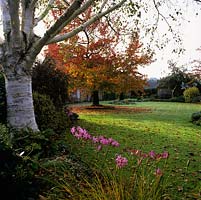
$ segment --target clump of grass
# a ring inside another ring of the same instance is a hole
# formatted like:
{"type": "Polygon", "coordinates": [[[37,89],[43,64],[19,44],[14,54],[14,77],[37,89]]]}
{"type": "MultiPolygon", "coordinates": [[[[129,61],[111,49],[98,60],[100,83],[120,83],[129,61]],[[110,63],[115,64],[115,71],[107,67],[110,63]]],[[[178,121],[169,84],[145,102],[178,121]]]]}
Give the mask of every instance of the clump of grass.
{"type": "Polygon", "coordinates": [[[161,167],[163,166],[161,161],[165,159],[165,165],[169,154],[165,152],[158,154],[153,151],[145,153],[139,150],[129,149],[123,152],[118,152],[119,143],[115,140],[111,138],[107,138],[103,136],[92,136],[87,130],[80,127],[72,127],[71,132],[78,144],[83,141],[82,145],[79,146],[81,152],[88,145],[92,146],[91,150],[95,157],[90,158],[90,162],[87,163],[89,167],[90,175],[86,176],[81,173],[79,177],[63,164],[58,165],[58,162],[55,163],[52,173],[57,174],[52,176],[54,179],[52,187],[47,194],[47,199],[70,199],[80,200],[82,199],[105,200],[155,200],[164,199],[166,186],[165,181],[161,167]],[[117,146],[115,155],[109,154],[109,148],[112,148],[117,146]],[[102,148],[99,148],[100,144],[102,148]]]}

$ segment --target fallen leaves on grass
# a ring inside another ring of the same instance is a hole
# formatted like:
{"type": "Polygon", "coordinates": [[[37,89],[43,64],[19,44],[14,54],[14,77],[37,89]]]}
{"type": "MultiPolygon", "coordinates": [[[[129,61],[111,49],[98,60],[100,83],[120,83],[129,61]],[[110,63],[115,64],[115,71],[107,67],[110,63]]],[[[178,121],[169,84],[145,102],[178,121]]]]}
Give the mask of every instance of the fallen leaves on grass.
{"type": "Polygon", "coordinates": [[[96,112],[105,113],[117,113],[115,114],[122,113],[139,113],[150,112],[153,110],[149,108],[134,107],[120,106],[104,106],[100,105],[102,106],[80,106],[72,107],[73,112],[82,113],[98,113],[96,112]]]}

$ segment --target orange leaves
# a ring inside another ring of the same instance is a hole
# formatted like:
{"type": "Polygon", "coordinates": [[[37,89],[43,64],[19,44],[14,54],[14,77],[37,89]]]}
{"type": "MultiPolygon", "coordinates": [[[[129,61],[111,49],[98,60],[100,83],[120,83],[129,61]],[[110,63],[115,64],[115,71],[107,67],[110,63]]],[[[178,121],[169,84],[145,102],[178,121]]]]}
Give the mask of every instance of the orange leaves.
{"type": "MultiPolygon", "coordinates": [[[[70,75],[70,85],[73,87],[85,88],[87,90],[112,90],[118,92],[125,92],[133,90],[136,91],[142,91],[146,81],[144,76],[138,73],[138,66],[149,64],[151,61],[151,55],[144,53],[142,43],[140,43],[138,34],[133,35],[130,39],[130,42],[124,52],[117,52],[116,46],[121,42],[119,34],[113,31],[107,21],[108,20],[101,20],[86,29],[85,32],[74,37],[65,42],[55,45],[49,45],[48,54],[56,60],[58,68],[64,71],[70,75]]],[[[66,27],[65,31],[71,30],[72,26],[77,25],[90,18],[93,13],[91,9],[81,15],[82,19],[77,19],[66,27]]]]}

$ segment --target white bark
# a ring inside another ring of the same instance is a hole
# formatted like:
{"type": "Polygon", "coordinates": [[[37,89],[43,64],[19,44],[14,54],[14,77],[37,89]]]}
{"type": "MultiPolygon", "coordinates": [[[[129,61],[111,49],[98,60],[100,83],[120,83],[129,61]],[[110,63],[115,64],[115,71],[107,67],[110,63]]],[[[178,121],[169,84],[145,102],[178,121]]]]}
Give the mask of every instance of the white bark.
{"type": "Polygon", "coordinates": [[[10,16],[9,11],[8,4],[6,0],[0,0],[1,11],[2,13],[3,26],[3,30],[5,38],[6,38],[6,37],[8,33],[8,31],[9,33],[11,29],[10,16]]]}
{"type": "Polygon", "coordinates": [[[38,128],[35,119],[33,104],[32,95],[31,77],[29,76],[23,76],[19,78],[16,78],[6,79],[6,83],[7,103],[7,120],[9,124],[12,128],[18,129],[30,128],[35,131],[38,131],[38,128]]]}

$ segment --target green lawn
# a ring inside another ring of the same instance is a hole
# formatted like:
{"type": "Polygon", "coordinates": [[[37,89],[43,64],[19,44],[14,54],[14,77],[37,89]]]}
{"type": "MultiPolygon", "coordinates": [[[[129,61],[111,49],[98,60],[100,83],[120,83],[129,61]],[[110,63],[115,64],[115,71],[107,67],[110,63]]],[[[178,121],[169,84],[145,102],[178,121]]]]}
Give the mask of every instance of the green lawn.
{"type": "Polygon", "coordinates": [[[145,152],[153,150],[159,153],[167,150],[170,154],[168,162],[168,168],[165,175],[168,177],[168,190],[171,194],[171,199],[200,199],[201,185],[201,127],[194,125],[190,122],[190,117],[192,113],[201,110],[201,105],[195,104],[156,102],[139,102],[132,105],[125,105],[127,106],[141,108],[151,108],[151,112],[143,112],[139,113],[135,112],[89,112],[82,112],[78,113],[80,116],[79,124],[90,132],[99,135],[104,135],[108,137],[112,137],[118,141],[121,145],[118,151],[123,152],[125,148],[139,149],[145,152]]]}

